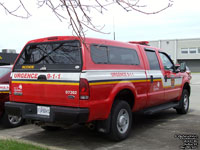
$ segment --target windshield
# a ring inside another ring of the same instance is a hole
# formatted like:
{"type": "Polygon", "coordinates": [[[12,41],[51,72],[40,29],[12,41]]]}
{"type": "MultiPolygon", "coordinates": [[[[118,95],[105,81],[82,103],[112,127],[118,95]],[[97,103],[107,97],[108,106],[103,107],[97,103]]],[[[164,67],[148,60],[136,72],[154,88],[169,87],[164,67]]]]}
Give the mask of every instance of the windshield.
{"type": "Polygon", "coordinates": [[[0,68],[0,78],[1,78],[7,74],[7,73],[11,72],[11,68],[0,68]]]}
{"type": "Polygon", "coordinates": [[[41,43],[28,44],[24,49],[16,64],[14,68],[15,72],[17,70],[23,71],[22,70],[26,71],[27,70],[53,70],[51,71],[60,70],[80,70],[81,66],[81,50],[79,41],[63,41],[59,42],[55,42],[41,43]]]}

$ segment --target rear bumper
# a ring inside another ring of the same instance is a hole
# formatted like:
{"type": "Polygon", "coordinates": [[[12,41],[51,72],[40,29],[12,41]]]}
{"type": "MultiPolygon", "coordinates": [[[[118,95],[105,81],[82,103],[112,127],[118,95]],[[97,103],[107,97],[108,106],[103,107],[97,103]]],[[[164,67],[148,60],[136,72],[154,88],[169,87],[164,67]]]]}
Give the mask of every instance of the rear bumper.
{"type": "Polygon", "coordinates": [[[89,109],[87,108],[74,108],[70,107],[52,106],[48,106],[46,107],[50,107],[50,115],[48,116],[42,115],[38,115],[37,112],[37,106],[41,106],[41,105],[25,103],[11,102],[6,102],[5,105],[5,109],[8,114],[15,115],[21,115],[22,117],[22,118],[31,120],[47,122],[52,123],[68,123],[66,124],[73,123],[82,123],[87,122],[89,114],[89,109]]]}

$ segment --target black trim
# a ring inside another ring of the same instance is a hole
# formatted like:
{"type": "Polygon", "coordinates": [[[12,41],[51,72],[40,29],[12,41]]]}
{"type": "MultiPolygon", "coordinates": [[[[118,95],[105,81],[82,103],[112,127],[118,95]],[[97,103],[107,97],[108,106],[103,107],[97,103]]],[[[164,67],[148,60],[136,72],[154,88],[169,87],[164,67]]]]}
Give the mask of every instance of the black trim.
{"type": "Polygon", "coordinates": [[[32,104],[26,103],[10,102],[6,102],[5,105],[5,109],[8,114],[15,115],[21,115],[22,117],[22,118],[35,121],[40,121],[52,123],[68,123],[72,124],[73,123],[82,123],[87,122],[89,114],[89,109],[87,108],[82,108],[76,107],[78,108],[72,107],[54,106],[49,106],[48,104],[48,107],[50,107],[50,116],[38,115],[37,112],[37,106],[47,106],[47,105],[32,104]]]}
{"type": "Polygon", "coordinates": [[[151,48],[144,47],[145,52],[147,49],[147,51],[151,51],[156,52],[156,50],[151,48]]]}
{"type": "Polygon", "coordinates": [[[174,101],[176,102],[170,102],[155,106],[148,108],[144,110],[144,114],[152,115],[153,114],[161,111],[164,110],[171,108],[177,107],[179,105],[179,101],[174,101]]]}

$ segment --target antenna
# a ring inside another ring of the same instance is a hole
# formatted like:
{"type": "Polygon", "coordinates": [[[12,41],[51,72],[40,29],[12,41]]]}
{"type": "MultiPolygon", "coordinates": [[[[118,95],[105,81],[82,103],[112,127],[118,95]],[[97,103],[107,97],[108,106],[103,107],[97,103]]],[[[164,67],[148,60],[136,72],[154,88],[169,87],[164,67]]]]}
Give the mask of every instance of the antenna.
{"type": "Polygon", "coordinates": [[[113,38],[115,41],[115,19],[113,15],[113,38]]]}

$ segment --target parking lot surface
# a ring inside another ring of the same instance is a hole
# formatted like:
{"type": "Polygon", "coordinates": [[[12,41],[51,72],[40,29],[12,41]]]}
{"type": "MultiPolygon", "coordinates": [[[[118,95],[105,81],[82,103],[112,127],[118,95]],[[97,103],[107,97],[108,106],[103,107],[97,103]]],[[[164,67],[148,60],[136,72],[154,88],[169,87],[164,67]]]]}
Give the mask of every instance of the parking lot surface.
{"type": "Polygon", "coordinates": [[[83,126],[76,125],[67,129],[52,132],[48,132],[34,125],[25,125],[17,128],[9,129],[4,128],[0,126],[0,138],[13,138],[34,143],[50,146],[51,149],[76,150],[135,150],[153,150],[157,149],[162,150],[174,150],[184,148],[188,148],[200,149],[196,144],[200,144],[200,73],[196,73],[192,75],[191,88],[190,105],[190,109],[188,115],[178,115],[174,109],[166,110],[156,114],[150,116],[144,115],[141,113],[135,113],[132,131],[129,138],[121,142],[113,142],[100,133],[93,132],[83,126]]]}

